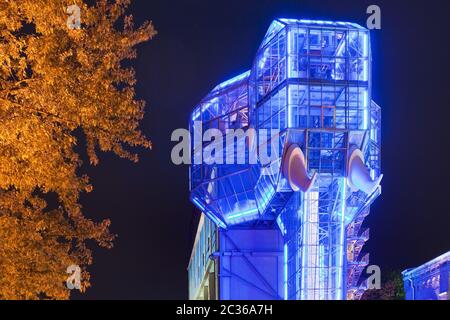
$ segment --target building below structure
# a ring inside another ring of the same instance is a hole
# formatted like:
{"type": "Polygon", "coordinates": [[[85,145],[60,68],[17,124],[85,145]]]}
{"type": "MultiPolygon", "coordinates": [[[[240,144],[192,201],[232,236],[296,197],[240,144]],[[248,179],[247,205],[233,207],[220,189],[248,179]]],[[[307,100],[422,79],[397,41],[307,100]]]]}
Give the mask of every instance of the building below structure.
{"type": "Polygon", "coordinates": [[[450,300],[449,290],[450,278],[449,272],[450,268],[450,251],[447,252],[432,260],[418,267],[409,269],[402,272],[406,296],[406,300],[450,300]]]}
{"type": "Polygon", "coordinates": [[[283,298],[283,273],[277,270],[283,270],[284,259],[283,254],[283,242],[281,234],[277,228],[267,227],[233,229],[227,230],[216,227],[213,222],[202,214],[200,220],[189,267],[189,299],[194,300],[252,300],[256,299],[267,300],[278,300],[283,298]]]}

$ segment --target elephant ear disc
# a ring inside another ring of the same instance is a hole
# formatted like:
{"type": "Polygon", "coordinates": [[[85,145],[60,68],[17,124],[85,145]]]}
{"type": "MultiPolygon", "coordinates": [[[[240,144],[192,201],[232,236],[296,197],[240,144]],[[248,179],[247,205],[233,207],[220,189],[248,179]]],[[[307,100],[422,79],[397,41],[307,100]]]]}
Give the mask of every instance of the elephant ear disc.
{"type": "Polygon", "coordinates": [[[314,183],[317,176],[316,172],[313,173],[312,177],[309,177],[307,170],[306,162],[304,154],[299,146],[295,144],[290,145],[283,158],[283,173],[284,177],[288,180],[290,187],[295,191],[301,191],[305,192],[309,191],[314,183]]]}
{"type": "Polygon", "coordinates": [[[382,179],[383,175],[381,175],[375,179],[371,178],[369,170],[364,163],[364,158],[362,152],[358,149],[354,149],[351,153],[348,162],[348,177],[347,181],[349,186],[354,190],[360,190],[364,192],[369,195],[373,193],[378,187],[382,179]]]}

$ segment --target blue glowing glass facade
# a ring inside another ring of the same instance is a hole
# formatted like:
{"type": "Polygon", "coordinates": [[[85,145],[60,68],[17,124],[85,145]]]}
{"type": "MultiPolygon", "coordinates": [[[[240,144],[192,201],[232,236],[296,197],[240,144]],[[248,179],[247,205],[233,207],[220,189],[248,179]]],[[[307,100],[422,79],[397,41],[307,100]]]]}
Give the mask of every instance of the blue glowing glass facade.
{"type": "MultiPolygon", "coordinates": [[[[282,259],[282,268],[276,262],[270,267],[261,265],[262,261],[254,262],[256,271],[264,268],[267,272],[258,276],[272,279],[269,286],[275,294],[245,298],[312,299],[358,299],[364,291],[364,284],[359,283],[359,276],[368,262],[368,255],[360,257],[361,249],[368,237],[368,230],[361,231],[361,225],[372,201],[380,194],[380,108],[371,98],[371,56],[369,31],[355,23],[285,19],[277,19],[271,25],[258,50],[251,70],[219,85],[199,103],[191,114],[192,162],[190,173],[191,200],[217,227],[220,233],[232,233],[236,230],[247,230],[247,242],[252,243],[253,230],[266,230],[267,234],[278,232],[282,241],[269,250],[282,259]],[[250,134],[235,147],[230,139],[221,143],[226,159],[233,158],[235,163],[217,162],[210,151],[212,139],[201,139],[210,129],[225,133],[230,129],[254,130],[255,134],[250,134]],[[253,147],[257,150],[257,162],[251,161],[253,147]],[[270,153],[270,161],[262,161],[262,153],[270,153]],[[238,152],[242,146],[246,152],[238,152]]],[[[255,247],[247,252],[261,251],[261,243],[254,243],[255,247]]],[[[218,298],[236,298],[232,291],[227,297],[219,294],[218,298]]],[[[218,260],[222,255],[221,244],[218,240],[218,260]]],[[[191,259],[189,268],[196,268],[191,259]]],[[[262,251],[268,254],[267,245],[262,251]]],[[[218,281],[218,293],[222,284],[218,281]]],[[[233,290],[243,290],[235,286],[233,290]]]]}

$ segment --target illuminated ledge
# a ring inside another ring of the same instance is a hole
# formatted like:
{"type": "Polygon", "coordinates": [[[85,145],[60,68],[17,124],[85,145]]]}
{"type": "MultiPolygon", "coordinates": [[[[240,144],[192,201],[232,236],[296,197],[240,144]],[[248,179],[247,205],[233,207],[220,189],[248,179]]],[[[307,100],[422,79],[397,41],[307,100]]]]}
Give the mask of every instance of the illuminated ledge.
{"type": "Polygon", "coordinates": [[[421,274],[429,270],[439,266],[449,261],[450,261],[450,251],[447,252],[423,264],[418,267],[404,270],[402,274],[404,278],[411,278],[421,274]]]}

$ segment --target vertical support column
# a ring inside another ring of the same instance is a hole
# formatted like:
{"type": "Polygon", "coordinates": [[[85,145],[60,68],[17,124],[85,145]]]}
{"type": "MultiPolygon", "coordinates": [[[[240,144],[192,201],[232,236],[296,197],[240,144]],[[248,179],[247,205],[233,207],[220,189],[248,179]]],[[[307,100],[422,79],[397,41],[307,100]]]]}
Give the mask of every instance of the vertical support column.
{"type": "Polygon", "coordinates": [[[341,196],[340,198],[339,221],[338,229],[339,239],[339,263],[337,267],[338,275],[337,274],[338,283],[336,287],[336,300],[345,300],[346,278],[345,266],[346,254],[345,222],[346,202],[346,190],[347,186],[345,177],[343,177],[341,182],[339,191],[341,196]]]}
{"type": "Polygon", "coordinates": [[[302,289],[301,300],[309,300],[320,299],[319,294],[322,289],[323,291],[323,283],[320,278],[320,273],[323,266],[323,257],[320,257],[319,224],[319,190],[315,189],[305,193],[305,202],[303,208],[302,225],[301,229],[302,234],[301,251],[301,258],[302,262],[301,267],[301,285],[302,289]]]}
{"type": "Polygon", "coordinates": [[[301,264],[300,268],[301,286],[300,300],[345,300],[346,284],[346,260],[345,215],[346,207],[345,203],[346,195],[346,182],[344,177],[338,177],[333,187],[324,187],[325,192],[319,187],[320,181],[309,191],[305,193],[301,221],[301,242],[299,251],[301,264]]]}

